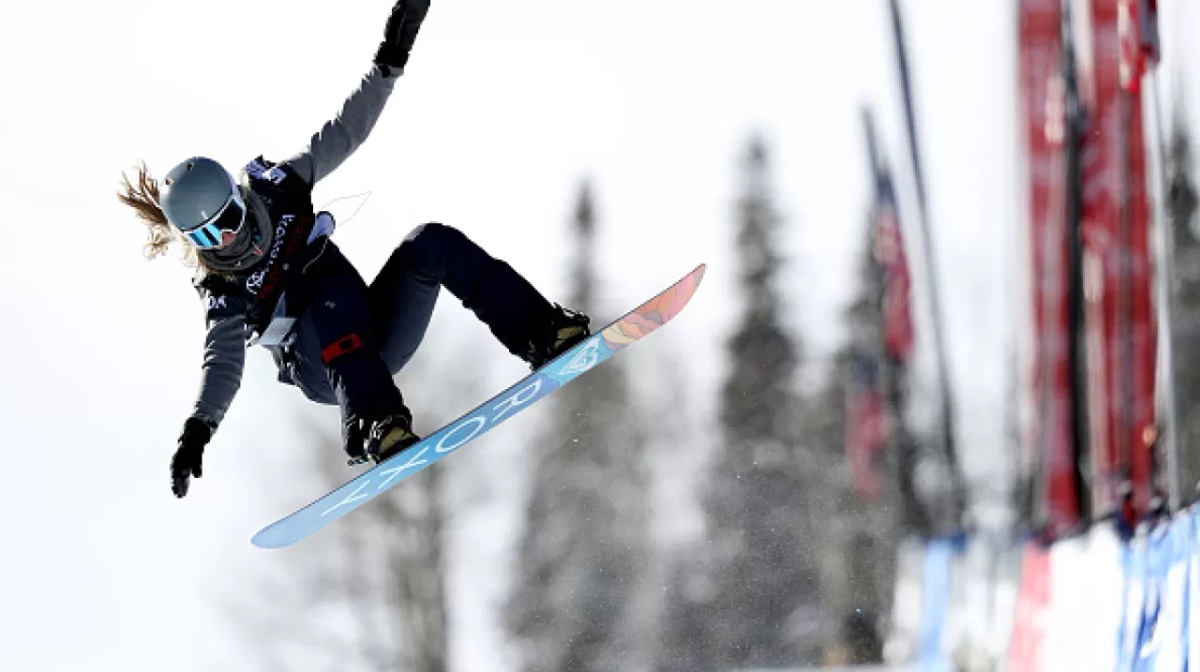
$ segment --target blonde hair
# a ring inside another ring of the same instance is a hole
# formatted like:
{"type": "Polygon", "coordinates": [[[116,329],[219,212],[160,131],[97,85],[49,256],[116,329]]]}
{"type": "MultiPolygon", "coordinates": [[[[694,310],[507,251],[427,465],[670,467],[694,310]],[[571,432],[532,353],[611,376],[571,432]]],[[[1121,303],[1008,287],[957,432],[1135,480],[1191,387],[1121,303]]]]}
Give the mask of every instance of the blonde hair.
{"type": "Polygon", "coordinates": [[[133,181],[126,173],[122,172],[121,190],[116,194],[119,200],[134,210],[137,217],[147,227],[148,237],[144,247],[144,254],[149,260],[166,254],[171,242],[179,242],[183,248],[183,264],[194,267],[202,265],[195,248],[184,241],[174,226],[169,223],[159,204],[160,194],[158,183],[150,173],[145,163],[143,162],[134,168],[135,174],[133,181]]]}

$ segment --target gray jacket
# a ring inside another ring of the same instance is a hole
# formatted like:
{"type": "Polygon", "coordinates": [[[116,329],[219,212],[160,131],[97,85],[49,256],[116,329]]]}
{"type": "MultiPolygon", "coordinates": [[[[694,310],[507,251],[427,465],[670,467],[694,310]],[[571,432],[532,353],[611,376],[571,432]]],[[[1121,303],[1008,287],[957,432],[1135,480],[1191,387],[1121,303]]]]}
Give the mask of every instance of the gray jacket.
{"type": "MultiPolygon", "coordinates": [[[[281,164],[290,167],[310,185],[314,185],[335,170],[358,148],[371,132],[393,90],[396,79],[401,73],[394,70],[386,77],[374,66],[362,79],[359,86],[344,102],[338,114],[310,138],[307,147],[281,164]]],[[[240,386],[246,349],[246,314],[216,297],[202,294],[206,301],[207,334],[205,340],[200,388],[192,415],[202,420],[215,430],[222,420],[240,386]]],[[[250,208],[261,213],[262,204],[250,193],[248,197],[250,208]]]]}

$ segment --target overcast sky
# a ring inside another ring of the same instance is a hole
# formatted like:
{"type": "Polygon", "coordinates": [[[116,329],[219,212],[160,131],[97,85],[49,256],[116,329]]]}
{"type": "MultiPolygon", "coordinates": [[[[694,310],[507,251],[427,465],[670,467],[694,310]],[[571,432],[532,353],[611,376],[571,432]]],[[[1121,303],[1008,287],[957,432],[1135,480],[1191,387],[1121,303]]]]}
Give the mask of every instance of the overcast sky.
{"type": "MultiPolygon", "coordinates": [[[[239,626],[214,598],[255,592],[244,577],[282,567],[282,556],[253,549],[247,540],[260,527],[319,493],[281,465],[301,435],[287,426],[299,393],[276,384],[266,352],[252,352],[241,394],[208,452],[205,477],[182,502],[169,493],[167,465],[198,380],[203,327],[189,272],[172,259],[142,262],[143,229],[113,197],[120,171],[144,158],[158,177],[184,157],[202,153],[235,167],[258,154],[283,159],[334,113],[368,67],[391,4],[388,0],[167,3],[147,0],[0,4],[0,349],[6,360],[0,383],[0,531],[0,670],[231,670],[242,653],[229,631],[239,626]]],[[[838,338],[837,313],[850,288],[869,193],[858,105],[875,104],[888,156],[901,174],[905,157],[885,0],[693,0],[531,1],[437,0],[423,28],[410,65],[369,142],[315,191],[316,204],[369,190],[372,198],[337,239],[369,278],[409,228],[430,219],[456,226],[527,275],[551,300],[565,300],[566,224],[580,179],[593,179],[603,233],[597,266],[605,275],[600,322],[613,318],[703,261],[711,265],[703,289],[677,324],[643,347],[676,350],[698,390],[709,390],[721,374],[720,345],[732,320],[730,221],[739,157],[751,132],[762,132],[772,152],[777,199],[785,215],[789,320],[820,356],[838,338]]],[[[976,476],[993,467],[999,446],[1009,303],[1005,246],[1021,212],[1016,198],[1012,84],[1014,12],[1009,1],[909,0],[905,5],[947,322],[966,464],[976,476]]],[[[486,670],[491,639],[454,643],[458,670],[486,670]]],[[[523,369],[497,345],[482,355],[497,362],[496,389],[523,369]]],[[[434,329],[478,329],[444,300],[434,329]]],[[[1167,57],[1174,52],[1176,1],[1163,3],[1167,57]]],[[[497,432],[514,441],[534,426],[515,421],[497,432]]],[[[1169,62],[1166,92],[1179,66],[1169,62]]]]}

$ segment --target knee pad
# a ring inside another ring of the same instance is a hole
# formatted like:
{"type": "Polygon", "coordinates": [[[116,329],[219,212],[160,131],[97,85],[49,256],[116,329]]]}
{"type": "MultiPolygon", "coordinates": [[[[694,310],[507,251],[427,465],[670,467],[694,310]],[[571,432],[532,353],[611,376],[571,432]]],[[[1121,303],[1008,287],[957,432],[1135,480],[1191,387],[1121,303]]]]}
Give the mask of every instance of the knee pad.
{"type": "Polygon", "coordinates": [[[358,333],[352,333],[336,340],[332,343],[322,349],[321,356],[323,365],[328,366],[341,357],[359,350],[364,346],[364,340],[358,333]]]}

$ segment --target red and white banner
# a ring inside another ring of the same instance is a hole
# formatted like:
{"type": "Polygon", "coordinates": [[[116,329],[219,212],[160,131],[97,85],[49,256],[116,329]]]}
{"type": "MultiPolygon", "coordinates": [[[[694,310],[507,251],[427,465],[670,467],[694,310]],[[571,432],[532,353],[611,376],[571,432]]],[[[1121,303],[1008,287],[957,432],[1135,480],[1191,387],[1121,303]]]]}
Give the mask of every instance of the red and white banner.
{"type": "Polygon", "coordinates": [[[1027,442],[1033,454],[1026,456],[1039,486],[1037,507],[1045,513],[1043,522],[1054,536],[1077,526],[1079,516],[1071,403],[1072,388],[1069,355],[1070,323],[1069,280],[1070,242],[1067,215],[1067,173],[1065,145],[1066,102],[1063,72],[1062,12],[1059,0],[1021,0],[1019,27],[1019,75],[1022,128],[1027,159],[1028,197],[1028,219],[1033,319],[1032,383],[1033,415],[1027,442]]]}
{"type": "Polygon", "coordinates": [[[1156,341],[1152,287],[1153,272],[1149,234],[1150,208],[1147,189],[1140,78],[1157,49],[1149,35],[1144,44],[1139,24],[1154,5],[1143,0],[1091,0],[1090,27],[1092,49],[1091,70],[1081,77],[1089,121],[1082,146],[1083,176],[1082,231],[1084,254],[1092,498],[1095,515],[1099,516],[1118,510],[1120,483],[1131,483],[1134,510],[1143,512],[1151,495],[1154,441],[1156,341]]]}

